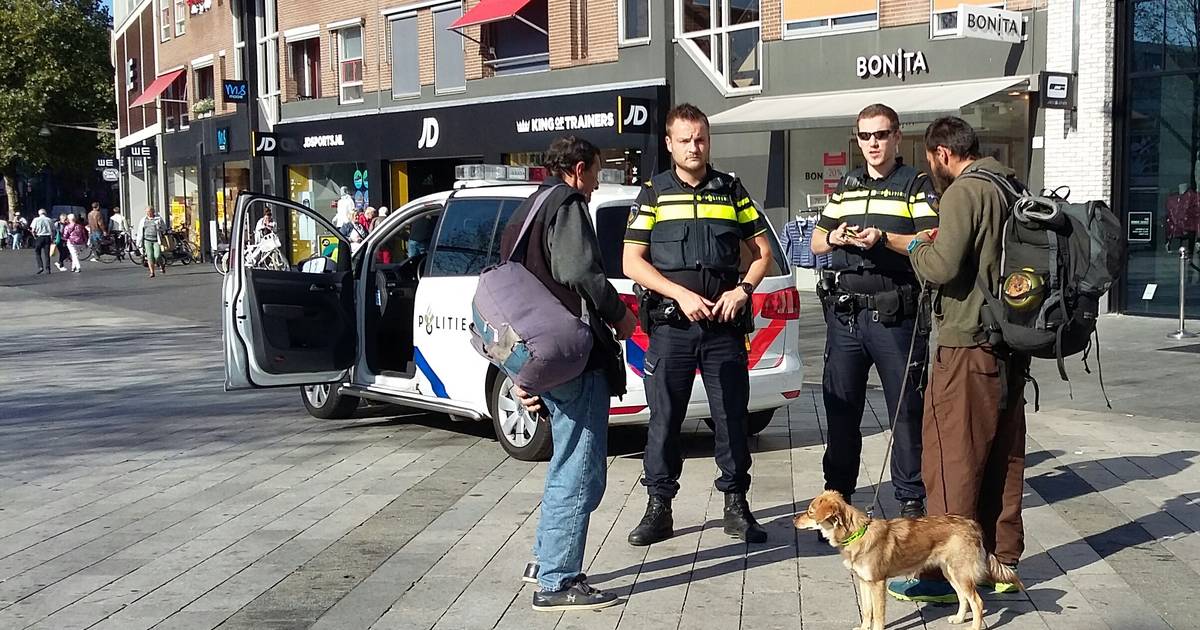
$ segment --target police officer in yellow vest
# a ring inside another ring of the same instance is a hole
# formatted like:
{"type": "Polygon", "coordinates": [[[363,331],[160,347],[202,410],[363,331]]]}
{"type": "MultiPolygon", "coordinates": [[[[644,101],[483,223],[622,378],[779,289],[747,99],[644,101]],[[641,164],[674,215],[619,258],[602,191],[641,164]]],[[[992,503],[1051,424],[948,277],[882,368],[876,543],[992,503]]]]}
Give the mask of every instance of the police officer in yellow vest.
{"type": "Polygon", "coordinates": [[[623,253],[624,274],[644,288],[640,301],[642,322],[651,338],[643,367],[650,417],[642,483],[650,494],[646,514],[627,539],[634,545],[648,545],[674,536],[671,502],[678,490],[682,464],[679,436],[698,368],[709,399],[715,433],[715,458],[721,473],[715,484],[725,495],[724,532],[749,542],[762,543],[768,538],[751,513],[746,498],[750,483],[751,458],[746,427],[749,392],[746,336],[751,318],[750,297],[769,269],[771,253],[764,220],[737,179],[709,167],[709,127],[706,115],[693,105],[682,104],[667,113],[666,140],[674,168],[648,180],[632,210],[623,253]],[[751,262],[744,277],[738,278],[743,249],[751,262]]]}
{"type": "Polygon", "coordinates": [[[938,227],[933,185],[927,177],[898,159],[901,137],[898,114],[888,106],[876,103],[863,109],[857,117],[855,135],[867,167],[854,170],[844,178],[822,212],[811,241],[814,254],[832,253],[832,270],[823,271],[818,293],[822,299],[827,331],[822,393],[828,422],[828,440],[823,462],[825,488],[838,491],[849,500],[857,485],[862,445],[861,423],[864,410],[869,368],[874,364],[882,382],[887,406],[887,423],[900,410],[895,424],[891,466],[894,494],[901,507],[901,516],[923,516],[925,492],[921,476],[922,418],[923,399],[920,391],[927,352],[927,330],[919,330],[911,363],[908,359],[918,315],[919,287],[905,248],[915,233],[938,227]],[[903,392],[899,391],[907,369],[910,374],[903,392]]]}

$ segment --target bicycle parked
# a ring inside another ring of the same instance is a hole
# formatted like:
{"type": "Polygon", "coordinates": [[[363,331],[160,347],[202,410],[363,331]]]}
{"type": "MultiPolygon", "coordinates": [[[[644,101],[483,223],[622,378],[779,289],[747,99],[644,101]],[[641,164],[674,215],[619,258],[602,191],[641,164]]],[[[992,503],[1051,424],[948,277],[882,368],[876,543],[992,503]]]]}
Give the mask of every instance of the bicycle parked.
{"type": "MultiPolygon", "coordinates": [[[[198,263],[202,260],[195,245],[187,237],[187,228],[178,230],[169,230],[164,233],[161,240],[163,244],[161,262],[163,266],[177,262],[188,265],[194,262],[198,263]]],[[[130,261],[141,266],[146,267],[145,254],[137,244],[130,243],[129,256],[130,261]]]]}

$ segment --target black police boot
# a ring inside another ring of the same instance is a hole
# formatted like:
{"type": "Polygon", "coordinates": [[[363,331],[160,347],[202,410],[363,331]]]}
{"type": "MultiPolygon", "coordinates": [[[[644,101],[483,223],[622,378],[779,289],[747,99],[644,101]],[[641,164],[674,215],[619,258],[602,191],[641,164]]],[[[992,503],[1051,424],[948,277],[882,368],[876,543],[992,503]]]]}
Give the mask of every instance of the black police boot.
{"type": "Polygon", "coordinates": [[[646,511],[640,523],[628,536],[628,542],[635,546],[645,546],[671,538],[673,534],[673,519],[670,499],[651,495],[648,501],[646,511]]]}
{"type": "Polygon", "coordinates": [[[750,543],[763,543],[767,541],[767,534],[757,522],[751,512],[744,493],[725,493],[724,520],[724,532],[729,535],[746,541],[750,543]]]}
{"type": "Polygon", "coordinates": [[[900,517],[917,518],[924,517],[926,514],[924,503],[921,499],[914,499],[901,501],[900,517]]]}

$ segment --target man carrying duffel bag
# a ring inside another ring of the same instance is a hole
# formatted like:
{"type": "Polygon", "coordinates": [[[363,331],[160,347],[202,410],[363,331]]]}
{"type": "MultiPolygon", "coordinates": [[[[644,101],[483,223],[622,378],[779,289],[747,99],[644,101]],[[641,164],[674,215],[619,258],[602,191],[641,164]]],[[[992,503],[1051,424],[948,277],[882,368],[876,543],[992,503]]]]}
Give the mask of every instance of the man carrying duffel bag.
{"type": "Polygon", "coordinates": [[[587,205],[598,184],[601,153],[592,143],[572,135],[555,140],[547,151],[546,166],[551,176],[513,215],[501,236],[501,264],[482,272],[473,304],[473,328],[475,348],[506,372],[517,386],[513,391],[529,410],[549,418],[554,450],[547,471],[533,561],[526,569],[524,578],[539,583],[532,600],[534,610],[555,611],[598,609],[616,604],[618,596],[589,587],[581,570],[590,514],[599,505],[606,485],[607,432],[610,397],[625,393],[625,373],[617,340],[629,338],[636,326],[636,318],[604,275],[598,242],[587,205]]]}

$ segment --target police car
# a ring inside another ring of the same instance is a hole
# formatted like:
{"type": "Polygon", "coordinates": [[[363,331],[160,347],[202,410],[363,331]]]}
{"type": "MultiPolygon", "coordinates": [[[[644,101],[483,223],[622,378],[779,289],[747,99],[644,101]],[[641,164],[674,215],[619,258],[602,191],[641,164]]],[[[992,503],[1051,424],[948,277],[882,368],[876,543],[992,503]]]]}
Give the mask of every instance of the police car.
{"type": "MultiPolygon", "coordinates": [[[[528,168],[487,165],[463,165],[455,189],[419,198],[393,212],[360,243],[352,244],[319,212],[287,200],[245,192],[238,198],[231,237],[230,270],[223,283],[223,332],[227,390],[300,385],[302,402],[312,416],[328,419],[350,417],[363,400],[445,413],[457,419],[491,422],[501,446],[514,458],[531,461],[548,459],[552,449],[548,424],[528,415],[511,393],[511,381],[481,357],[469,345],[472,300],[480,271],[498,262],[501,232],[515,209],[536,190],[528,168]],[[254,243],[251,227],[267,206],[279,217],[288,214],[295,267],[287,270],[261,269],[245,264],[247,250],[254,243]]],[[[774,233],[769,232],[774,255],[772,269],[752,298],[757,328],[747,339],[751,389],[749,431],[756,434],[768,425],[774,413],[799,395],[804,368],[799,352],[799,295],[774,233]]],[[[623,235],[638,188],[604,182],[621,179],[621,172],[604,173],[590,204],[608,276],[630,308],[637,309],[631,282],[620,272],[623,235]]],[[[611,403],[612,423],[645,422],[649,415],[641,378],[648,336],[640,329],[623,344],[629,393],[611,403]]],[[[696,378],[687,417],[707,419],[710,414],[702,382],[696,378]]]]}

